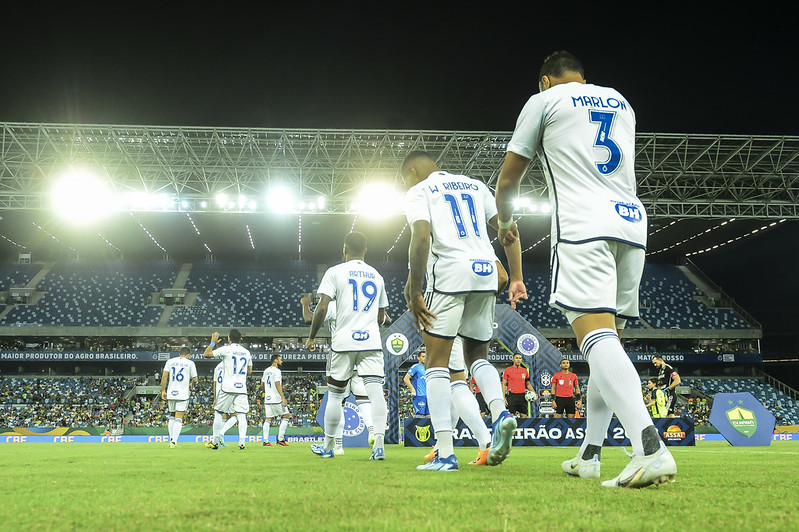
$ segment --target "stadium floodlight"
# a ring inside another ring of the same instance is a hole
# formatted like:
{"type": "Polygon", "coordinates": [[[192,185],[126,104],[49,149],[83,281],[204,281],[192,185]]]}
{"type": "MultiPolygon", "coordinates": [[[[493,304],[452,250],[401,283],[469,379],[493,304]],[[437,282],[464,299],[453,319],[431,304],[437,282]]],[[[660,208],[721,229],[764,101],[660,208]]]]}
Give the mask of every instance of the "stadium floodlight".
{"type": "Polygon", "coordinates": [[[515,210],[524,209],[522,208],[529,207],[530,203],[530,202],[529,198],[523,197],[518,197],[514,199],[513,200],[513,205],[515,210]]]}
{"type": "Polygon", "coordinates": [[[276,185],[271,187],[268,193],[267,200],[268,209],[273,212],[284,213],[293,212],[296,208],[295,194],[291,189],[283,185],[276,185]]]}
{"type": "Polygon", "coordinates": [[[221,208],[225,208],[228,202],[227,194],[223,193],[218,193],[215,198],[218,206],[221,208]]]}
{"type": "Polygon", "coordinates": [[[390,183],[372,183],[364,186],[358,198],[358,204],[360,213],[366,217],[375,218],[385,218],[399,213],[403,211],[404,201],[404,195],[396,190],[390,183]]]}
{"type": "Polygon", "coordinates": [[[85,170],[76,170],[67,174],[55,183],[51,192],[54,210],[68,221],[79,224],[85,224],[97,219],[116,209],[116,202],[105,182],[85,170]]]}
{"type": "Polygon", "coordinates": [[[321,210],[325,208],[326,202],[326,197],[321,195],[317,198],[316,203],[316,207],[321,210]]]}

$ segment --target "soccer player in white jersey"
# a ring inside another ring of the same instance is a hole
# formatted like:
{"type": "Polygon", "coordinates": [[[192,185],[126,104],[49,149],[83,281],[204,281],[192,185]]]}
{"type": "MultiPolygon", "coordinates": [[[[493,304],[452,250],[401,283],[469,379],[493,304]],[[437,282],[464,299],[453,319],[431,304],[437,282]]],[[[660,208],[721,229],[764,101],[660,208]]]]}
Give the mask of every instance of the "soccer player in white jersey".
{"type": "MultiPolygon", "coordinates": [[[[372,408],[364,384],[363,379],[359,374],[356,366],[356,372],[350,380],[349,388],[355,397],[356,403],[368,432],[368,441],[371,446],[374,442],[374,425],[372,415],[372,408]]],[[[332,336],[335,329],[336,306],[334,301],[330,301],[323,324],[327,326],[332,336]]],[[[304,321],[310,325],[313,318],[313,312],[310,307],[312,299],[312,294],[301,297],[301,303],[304,321]]],[[[339,455],[344,454],[343,439],[345,423],[341,422],[335,437],[335,443],[334,454],[339,455]]],[[[391,326],[392,320],[386,312],[380,326],[391,326]]],[[[344,403],[349,395],[345,390],[344,403]]],[[[326,377],[329,377],[329,366],[326,370],[326,377]]]]}
{"type": "Polygon", "coordinates": [[[602,485],[636,488],[673,480],[677,470],[673,457],[661,440],[642,402],[629,399],[640,395],[640,379],[619,338],[627,319],[638,317],[638,291],[645,260],[647,217],[643,206],[636,195],[635,164],[635,113],[625,98],[615,89],[586,83],[581,61],[563,50],[547,56],[538,75],[540,92],[529,99],[518,118],[498,180],[496,200],[499,213],[500,239],[505,246],[518,240],[518,230],[513,223],[513,198],[518,195],[520,181],[532,158],[537,155],[545,170],[552,216],[551,247],[551,288],[550,305],[561,310],[571,324],[581,350],[588,362],[590,374],[587,396],[587,431],[578,456],[562,464],[566,474],[587,478],[599,478],[601,447],[614,412],[625,429],[633,448],[633,458],[620,475],[602,485]]]}
{"type": "MultiPolygon", "coordinates": [[[[217,442],[218,446],[228,447],[229,445],[225,441],[225,435],[230,428],[237,423],[237,418],[231,410],[230,412],[222,413],[222,417],[225,419],[225,423],[219,434],[219,438],[217,442]]],[[[213,391],[213,404],[215,404],[223,381],[224,366],[224,362],[219,362],[216,366],[213,373],[213,381],[212,385],[213,391]]]]}
{"type": "Polygon", "coordinates": [[[198,381],[198,376],[195,363],[189,359],[190,351],[189,347],[181,347],[179,356],[168,360],[163,368],[161,383],[161,399],[167,402],[170,415],[167,423],[169,438],[169,445],[171,449],[177,447],[178,439],[182,429],[183,418],[188,407],[191,387],[195,386],[198,381]]]}
{"type": "Polygon", "coordinates": [[[332,458],[335,454],[335,437],[343,416],[342,402],[346,397],[348,383],[357,370],[363,380],[366,393],[372,406],[374,438],[370,460],[385,460],[384,438],[387,419],[387,406],[383,391],[384,365],[379,324],[384,321],[388,300],[382,276],[372,267],[364,262],[367,246],[366,237],[361,232],[351,232],[344,238],[344,262],[328,269],[325,273],[317,291],[322,296],[315,310],[306,347],[312,349],[317,334],[327,314],[330,301],[336,301],[335,329],[331,339],[331,350],[328,361],[328,398],[325,416],[325,441],[323,445],[312,445],[312,452],[326,458],[332,458]]]}
{"type": "Polygon", "coordinates": [[[274,420],[280,419],[277,437],[276,440],[278,445],[285,446],[289,446],[285,440],[285,436],[291,414],[289,410],[282,386],[282,374],[280,367],[283,363],[281,355],[277,354],[273,354],[271,358],[271,363],[269,367],[265,369],[262,378],[262,383],[264,394],[264,407],[265,411],[263,429],[263,439],[265,443],[269,441],[269,427],[274,420]]]}
{"type": "MultiPolygon", "coordinates": [[[[431,419],[440,455],[418,469],[450,471],[459,469],[452,438],[450,373],[448,369],[454,338],[459,335],[463,340],[465,361],[484,395],[492,414],[493,434],[487,460],[488,465],[498,465],[509,455],[516,421],[506,409],[498,373],[487,360],[488,344],[493,335],[493,321],[498,280],[495,255],[487,229],[488,224],[496,227],[496,209],[493,196],[484,183],[471,178],[442,171],[428,152],[414,151],[406,156],[401,169],[402,178],[409,187],[406,197],[406,217],[411,230],[409,257],[410,270],[405,295],[417,327],[421,330],[427,354],[427,396],[431,419]]],[[[521,274],[521,248],[517,242],[505,248],[510,268],[509,300],[514,304],[527,296],[521,274]]]]}
{"type": "Polygon", "coordinates": [[[247,388],[247,377],[252,373],[252,357],[249,350],[240,345],[241,335],[237,329],[231,329],[228,335],[228,344],[216,349],[219,338],[219,332],[212,333],[211,341],[203,353],[204,358],[214,358],[221,359],[224,365],[222,384],[214,408],[215,410],[212,441],[206,446],[213,449],[217,449],[224,423],[223,414],[229,412],[235,412],[239,430],[239,449],[245,449],[247,429],[247,419],[246,415],[249,411],[249,404],[247,388]]]}

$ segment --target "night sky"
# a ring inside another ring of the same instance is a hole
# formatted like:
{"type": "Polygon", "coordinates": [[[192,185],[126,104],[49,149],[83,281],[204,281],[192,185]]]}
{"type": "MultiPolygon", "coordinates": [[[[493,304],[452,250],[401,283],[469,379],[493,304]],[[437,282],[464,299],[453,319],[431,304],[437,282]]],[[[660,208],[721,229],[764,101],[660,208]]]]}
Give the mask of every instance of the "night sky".
{"type": "Polygon", "coordinates": [[[146,2],[113,14],[66,4],[59,12],[37,8],[5,8],[2,41],[3,82],[0,86],[0,121],[293,128],[419,129],[511,131],[524,101],[537,90],[537,71],[545,55],[564,48],[582,59],[589,82],[617,87],[636,110],[639,132],[799,135],[795,97],[795,29],[786,7],[754,8],[734,13],[731,4],[670,2],[658,12],[623,3],[568,2],[568,7],[543,7],[539,3],[458,3],[298,2],[289,4],[230,2],[218,8],[146,2]]]}
{"type": "MultiPolygon", "coordinates": [[[[493,3],[391,2],[228,2],[223,5],[144,2],[128,6],[62,4],[58,7],[4,7],[0,96],[0,121],[132,125],[372,129],[511,131],[521,106],[537,89],[537,71],[546,54],[566,49],[583,60],[588,82],[616,87],[635,108],[639,132],[762,135],[799,135],[795,18],[788,13],[789,4],[708,2],[628,3],[569,2],[562,8],[538,2],[493,3]]],[[[785,291],[773,286],[776,302],[762,296],[760,285],[742,280],[760,275],[758,259],[788,249],[795,227],[748,245],[735,265],[704,258],[701,266],[745,306],[784,317],[786,293],[796,307],[795,264],[779,265],[785,291]]],[[[768,327],[789,331],[795,326],[787,323],[768,327]]]]}

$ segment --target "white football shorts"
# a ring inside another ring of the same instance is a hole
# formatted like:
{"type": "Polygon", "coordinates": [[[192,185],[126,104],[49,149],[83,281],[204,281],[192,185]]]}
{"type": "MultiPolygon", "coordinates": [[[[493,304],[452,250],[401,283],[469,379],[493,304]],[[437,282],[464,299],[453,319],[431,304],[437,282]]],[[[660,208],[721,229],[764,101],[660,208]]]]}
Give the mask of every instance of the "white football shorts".
{"type": "Polygon", "coordinates": [[[490,341],[494,333],[493,325],[496,300],[496,294],[492,292],[485,292],[454,294],[445,294],[434,292],[427,292],[425,296],[425,301],[429,310],[436,315],[431,329],[427,331],[430,335],[445,338],[454,338],[458,335],[482,342],[490,341]]]}
{"type": "Polygon", "coordinates": [[[264,415],[265,419],[271,419],[281,417],[286,414],[290,414],[289,407],[280,403],[264,403],[264,409],[265,413],[264,415]]]}
{"type": "Polygon", "coordinates": [[[385,375],[384,370],[384,361],[382,349],[372,351],[347,351],[341,352],[331,351],[328,356],[327,375],[334,380],[343,382],[348,381],[356,375],[356,371],[359,376],[377,377],[382,379],[385,375]]]}
{"type": "Polygon", "coordinates": [[[240,394],[230,393],[223,391],[219,391],[214,409],[222,413],[249,413],[249,403],[247,394],[240,394]]]}
{"type": "Polygon", "coordinates": [[[187,412],[189,400],[167,400],[168,408],[168,412],[187,412]]]}
{"type": "Polygon", "coordinates": [[[570,323],[585,313],[607,312],[617,315],[617,321],[639,317],[639,288],[645,261],[645,250],[625,243],[606,240],[598,240],[579,244],[558,243],[552,248],[551,285],[550,305],[563,311],[570,323]]]}

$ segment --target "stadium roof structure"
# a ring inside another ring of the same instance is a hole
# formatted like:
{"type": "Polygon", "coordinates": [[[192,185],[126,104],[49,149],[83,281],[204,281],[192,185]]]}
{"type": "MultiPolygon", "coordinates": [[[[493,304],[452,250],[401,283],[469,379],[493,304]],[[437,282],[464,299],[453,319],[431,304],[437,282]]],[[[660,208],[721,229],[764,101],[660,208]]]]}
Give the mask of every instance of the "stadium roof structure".
{"type": "MultiPolygon", "coordinates": [[[[409,150],[424,150],[433,154],[442,168],[481,179],[494,189],[511,132],[236,128],[16,123],[0,123],[0,258],[30,252],[35,260],[83,257],[172,258],[186,260],[214,257],[267,259],[272,257],[338,260],[343,234],[354,229],[368,233],[372,257],[407,257],[407,233],[400,209],[383,221],[373,221],[355,206],[363,186],[381,183],[399,192],[402,188],[398,167],[409,150]],[[159,203],[130,204],[91,227],[72,227],[53,214],[52,187],[67,170],[90,170],[116,195],[160,197],[159,203]],[[304,206],[282,204],[288,212],[276,213],[263,206],[266,193],[279,186],[288,186],[304,206]],[[216,200],[225,193],[231,201],[220,205],[216,200]]],[[[650,251],[670,256],[703,249],[785,221],[799,220],[799,137],[638,133],[635,167],[639,181],[638,192],[650,216],[650,251]]],[[[549,219],[545,209],[546,188],[540,163],[533,163],[524,178],[520,194],[534,210],[522,211],[520,225],[528,251],[546,254],[549,219]]]]}

